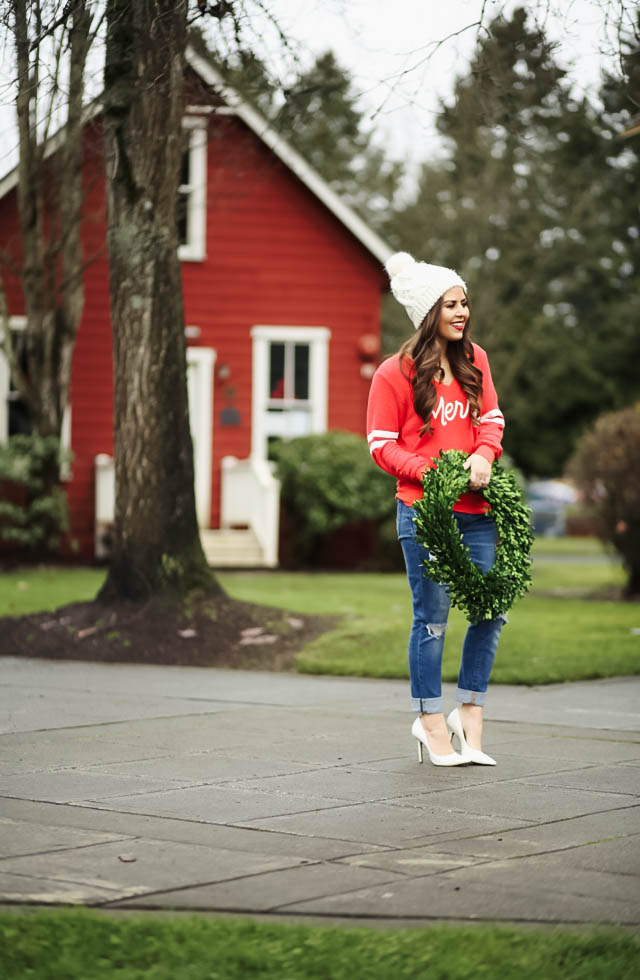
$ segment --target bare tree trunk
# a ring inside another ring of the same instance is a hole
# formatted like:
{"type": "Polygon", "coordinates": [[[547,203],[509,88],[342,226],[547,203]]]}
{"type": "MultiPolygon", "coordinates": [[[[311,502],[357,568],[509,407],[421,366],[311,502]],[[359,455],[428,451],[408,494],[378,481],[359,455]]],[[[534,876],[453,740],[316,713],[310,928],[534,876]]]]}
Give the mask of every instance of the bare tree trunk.
{"type": "Polygon", "coordinates": [[[84,304],[82,243],[81,237],[84,75],[87,56],[92,40],[92,13],[86,0],[76,0],[63,4],[13,0],[8,13],[16,52],[17,72],[17,110],[19,141],[18,204],[23,251],[22,282],[27,323],[25,333],[28,370],[22,372],[5,327],[3,345],[17,389],[28,406],[34,432],[43,436],[53,435],[60,438],[63,417],[68,399],[73,347],[84,304]],[[55,157],[47,161],[45,152],[55,103],[61,93],[61,66],[68,52],[69,61],[67,111],[64,146],[55,157]],[[53,62],[43,70],[41,44],[46,35],[53,44],[53,62]]]}
{"type": "Polygon", "coordinates": [[[114,354],[116,507],[113,561],[100,598],[119,596],[142,599],[167,590],[182,592],[198,587],[222,592],[206,563],[200,541],[195,510],[193,456],[187,405],[186,352],[176,216],[182,143],[183,86],[187,0],[108,0],[104,105],[111,309],[114,354]]]}
{"type": "MultiPolygon", "coordinates": [[[[19,152],[17,197],[23,261],[5,257],[10,274],[21,280],[26,318],[24,334],[26,365],[15,351],[6,308],[0,320],[0,347],[6,355],[14,385],[27,407],[32,430],[35,436],[61,438],[64,413],[68,402],[73,349],[84,305],[83,262],[81,236],[83,157],[83,108],[85,65],[93,38],[91,0],[14,0],[3,8],[3,23],[12,41],[17,59],[16,100],[19,152]],[[47,159],[47,147],[56,109],[66,101],[66,121],[61,148],[47,159]]],[[[41,488],[33,493],[38,500],[57,494],[60,481],[60,455],[54,451],[47,454],[41,488]]],[[[54,540],[59,529],[56,515],[44,510],[41,519],[47,541],[54,540]]]]}

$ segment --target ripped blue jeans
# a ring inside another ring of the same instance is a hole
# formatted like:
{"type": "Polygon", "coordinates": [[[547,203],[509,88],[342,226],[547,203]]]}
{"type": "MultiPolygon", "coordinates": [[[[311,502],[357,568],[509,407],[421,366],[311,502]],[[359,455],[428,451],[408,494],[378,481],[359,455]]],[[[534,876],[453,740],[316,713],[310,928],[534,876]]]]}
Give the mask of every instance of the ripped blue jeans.
{"type": "MultiPolygon", "coordinates": [[[[443,711],[441,671],[443,649],[450,606],[450,601],[447,587],[433,582],[424,574],[423,562],[427,554],[426,549],[416,541],[416,529],[413,520],[414,510],[398,500],[397,509],[397,533],[403,551],[413,602],[413,619],[409,642],[409,662],[412,710],[422,713],[434,713],[443,711]]],[[[484,705],[491,671],[501,630],[506,618],[501,616],[496,619],[470,623],[464,640],[456,696],[457,702],[484,705]]],[[[490,516],[453,512],[464,543],[469,547],[472,560],[485,573],[494,564],[497,537],[495,523],[490,516]]]]}

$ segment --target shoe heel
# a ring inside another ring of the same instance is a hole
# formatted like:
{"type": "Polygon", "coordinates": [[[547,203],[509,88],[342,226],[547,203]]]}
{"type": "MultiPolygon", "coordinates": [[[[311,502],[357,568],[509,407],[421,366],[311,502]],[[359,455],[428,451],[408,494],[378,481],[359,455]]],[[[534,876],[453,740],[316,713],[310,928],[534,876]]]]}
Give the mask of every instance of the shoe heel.
{"type": "Polygon", "coordinates": [[[429,745],[426,734],[423,728],[420,719],[416,719],[412,727],[411,732],[418,744],[418,759],[419,763],[423,763],[423,749],[426,748],[430,760],[433,765],[440,766],[451,766],[465,764],[466,760],[461,757],[462,756],[455,752],[441,756],[434,753],[429,745]]]}

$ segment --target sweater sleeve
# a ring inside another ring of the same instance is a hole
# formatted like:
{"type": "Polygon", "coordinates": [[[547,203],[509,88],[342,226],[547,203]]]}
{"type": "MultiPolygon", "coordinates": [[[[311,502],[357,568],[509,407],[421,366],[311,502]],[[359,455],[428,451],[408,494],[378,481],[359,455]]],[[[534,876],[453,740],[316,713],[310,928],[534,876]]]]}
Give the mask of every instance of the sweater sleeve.
{"type": "Polygon", "coordinates": [[[367,413],[367,427],[369,450],[373,459],[379,467],[395,477],[420,482],[423,473],[430,463],[423,457],[409,452],[398,444],[398,440],[406,412],[401,395],[387,379],[379,372],[374,375],[370,390],[367,413]]]}
{"type": "Polygon", "coordinates": [[[493,382],[487,356],[482,350],[479,365],[483,375],[483,393],[480,422],[475,434],[474,452],[483,456],[491,463],[502,455],[502,438],[505,422],[503,414],[499,407],[497,394],[493,382]]]}

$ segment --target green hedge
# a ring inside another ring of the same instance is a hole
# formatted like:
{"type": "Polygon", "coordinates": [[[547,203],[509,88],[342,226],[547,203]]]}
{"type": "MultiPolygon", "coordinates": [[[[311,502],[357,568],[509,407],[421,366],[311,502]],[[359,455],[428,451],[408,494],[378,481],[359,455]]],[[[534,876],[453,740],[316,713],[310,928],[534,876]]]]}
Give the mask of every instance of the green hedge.
{"type": "Polygon", "coordinates": [[[295,560],[308,563],[335,531],[348,525],[363,522],[383,523],[395,512],[395,480],[376,466],[371,459],[365,439],[349,432],[332,431],[324,434],[307,436],[276,443],[272,450],[281,484],[281,497],[291,524],[295,560]]]}
{"type": "Polygon", "coordinates": [[[51,552],[59,548],[62,534],[68,530],[68,516],[66,496],[59,484],[59,470],[61,463],[60,441],[53,436],[21,435],[12,436],[5,445],[0,445],[0,483],[3,489],[0,505],[0,539],[23,549],[51,552]]]}

